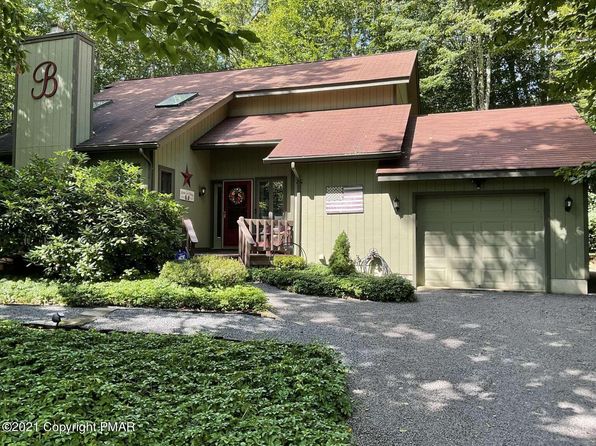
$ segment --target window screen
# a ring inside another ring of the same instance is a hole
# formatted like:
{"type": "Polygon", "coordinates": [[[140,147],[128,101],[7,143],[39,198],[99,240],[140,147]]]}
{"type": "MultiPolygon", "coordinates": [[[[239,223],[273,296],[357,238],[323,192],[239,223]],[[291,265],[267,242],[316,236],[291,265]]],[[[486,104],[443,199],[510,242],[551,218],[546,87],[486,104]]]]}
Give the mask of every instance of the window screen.
{"type": "Polygon", "coordinates": [[[174,194],[174,170],[160,166],[159,169],[159,182],[158,187],[160,193],[169,194],[174,194]]]}

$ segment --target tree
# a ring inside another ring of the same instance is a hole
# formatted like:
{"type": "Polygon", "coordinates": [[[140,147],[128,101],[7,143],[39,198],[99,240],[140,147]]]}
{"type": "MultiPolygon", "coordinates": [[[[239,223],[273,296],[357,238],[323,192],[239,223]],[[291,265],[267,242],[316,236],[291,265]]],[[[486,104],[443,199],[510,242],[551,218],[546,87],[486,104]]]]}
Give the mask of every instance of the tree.
{"type": "MultiPolygon", "coordinates": [[[[85,18],[94,23],[98,35],[107,37],[112,43],[121,42],[137,42],[142,53],[146,55],[151,54],[167,58],[174,63],[178,62],[181,56],[188,55],[187,44],[228,54],[231,48],[243,49],[246,42],[257,42],[254,33],[248,30],[240,29],[229,31],[224,23],[209,11],[201,7],[196,0],[128,0],[124,2],[117,0],[72,0],[72,7],[84,14],[85,18]]],[[[26,34],[24,6],[21,0],[4,0],[2,7],[0,45],[3,49],[0,62],[4,66],[20,65],[25,70],[25,56],[19,45],[26,34]]]]}
{"type": "Polygon", "coordinates": [[[596,130],[596,60],[596,0],[520,0],[522,8],[511,18],[522,36],[533,36],[545,47],[552,57],[552,69],[546,87],[553,99],[569,101],[574,100],[585,118],[592,127],[596,130]]]}
{"type": "Polygon", "coordinates": [[[332,273],[336,275],[343,276],[351,274],[355,272],[355,265],[353,261],[350,257],[350,245],[346,232],[342,231],[337,238],[335,242],[332,254],[329,259],[329,267],[332,273]]]}
{"type": "Polygon", "coordinates": [[[374,2],[368,2],[361,0],[271,0],[265,5],[261,5],[248,27],[257,35],[261,43],[250,47],[239,61],[240,66],[247,67],[323,60],[366,53],[367,37],[363,24],[371,9],[375,8],[374,2]]]}

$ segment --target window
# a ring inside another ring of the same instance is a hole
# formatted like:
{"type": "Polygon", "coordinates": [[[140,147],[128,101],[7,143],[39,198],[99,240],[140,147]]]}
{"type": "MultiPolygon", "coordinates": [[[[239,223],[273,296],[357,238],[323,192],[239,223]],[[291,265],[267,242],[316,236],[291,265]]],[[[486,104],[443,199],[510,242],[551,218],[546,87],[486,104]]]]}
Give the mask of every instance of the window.
{"type": "Polygon", "coordinates": [[[155,105],[155,107],[159,108],[166,107],[176,107],[181,105],[189,101],[199,94],[195,92],[190,93],[181,93],[175,94],[167,98],[155,105]]]}
{"type": "Polygon", "coordinates": [[[94,111],[104,106],[112,103],[113,102],[111,99],[107,99],[105,100],[94,100],[93,103],[93,109],[94,111]]]}
{"type": "Polygon", "coordinates": [[[286,179],[282,177],[283,178],[272,178],[256,179],[256,191],[255,212],[256,218],[268,218],[269,212],[272,212],[275,218],[282,218],[286,210],[287,197],[286,196],[286,179]]]}
{"type": "Polygon", "coordinates": [[[175,170],[162,166],[158,166],[158,189],[160,193],[174,195],[175,186],[174,183],[174,178],[175,170]]]}

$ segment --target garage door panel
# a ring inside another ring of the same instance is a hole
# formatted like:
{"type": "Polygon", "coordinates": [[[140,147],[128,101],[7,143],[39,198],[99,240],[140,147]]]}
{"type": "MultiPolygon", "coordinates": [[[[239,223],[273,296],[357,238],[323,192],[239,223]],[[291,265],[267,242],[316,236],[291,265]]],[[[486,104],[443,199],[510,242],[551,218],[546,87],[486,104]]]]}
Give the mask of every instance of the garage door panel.
{"type": "Polygon", "coordinates": [[[544,290],[545,276],[543,196],[539,195],[502,195],[422,198],[418,210],[419,243],[424,247],[420,250],[423,285],[459,288],[487,288],[507,290],[544,290]]]}
{"type": "Polygon", "coordinates": [[[429,259],[432,258],[437,258],[442,259],[445,257],[446,253],[446,248],[444,244],[435,244],[433,245],[426,245],[425,248],[424,252],[425,258],[429,259]]]}
{"type": "Polygon", "coordinates": [[[537,254],[535,246],[515,246],[511,248],[511,256],[513,260],[522,260],[524,259],[533,260],[537,259],[537,254]]]}
{"type": "Polygon", "coordinates": [[[488,246],[484,245],[477,248],[476,252],[482,260],[487,261],[494,259],[503,259],[508,260],[512,258],[511,249],[507,246],[497,246],[499,245],[492,246],[488,246]]]}

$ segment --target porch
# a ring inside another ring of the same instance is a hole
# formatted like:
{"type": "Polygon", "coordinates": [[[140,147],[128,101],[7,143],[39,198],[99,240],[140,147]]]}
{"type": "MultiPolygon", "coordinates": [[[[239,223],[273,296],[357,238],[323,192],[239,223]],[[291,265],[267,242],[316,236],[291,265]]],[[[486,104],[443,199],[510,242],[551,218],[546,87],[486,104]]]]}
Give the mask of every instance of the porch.
{"type": "Polygon", "coordinates": [[[286,219],[274,219],[271,212],[268,219],[248,219],[241,217],[237,220],[238,228],[238,256],[240,261],[247,267],[258,265],[267,265],[271,263],[273,256],[280,255],[289,255],[293,253],[294,247],[293,235],[294,227],[294,222],[286,219]]]}

